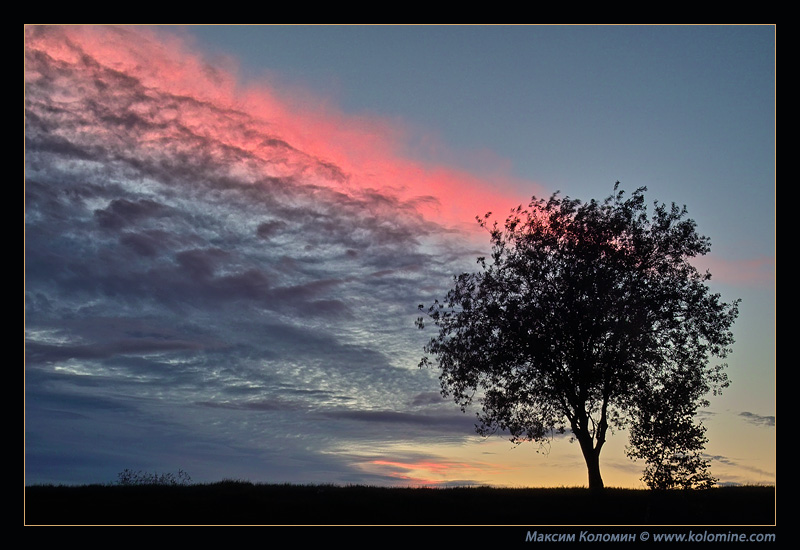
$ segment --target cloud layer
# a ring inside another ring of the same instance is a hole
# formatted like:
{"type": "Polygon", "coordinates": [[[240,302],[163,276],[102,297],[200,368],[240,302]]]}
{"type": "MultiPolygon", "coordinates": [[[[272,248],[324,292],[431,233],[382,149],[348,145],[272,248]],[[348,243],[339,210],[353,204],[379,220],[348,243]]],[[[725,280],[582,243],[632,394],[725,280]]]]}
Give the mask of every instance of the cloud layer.
{"type": "Polygon", "coordinates": [[[29,481],[107,481],[124,468],[187,469],[195,479],[243,476],[253,480],[311,482],[366,481],[355,458],[342,450],[385,441],[438,441],[470,435],[470,419],[430,398],[438,390],[434,374],[415,368],[423,338],[413,327],[416,304],[442,292],[452,273],[472,264],[476,252],[456,229],[484,208],[494,190],[465,174],[422,166],[392,155],[391,134],[376,123],[317,112],[302,113],[277,101],[267,90],[237,90],[234,76],[190,54],[181,43],[148,29],[81,27],[27,27],[26,46],[26,468],[29,481]]]}

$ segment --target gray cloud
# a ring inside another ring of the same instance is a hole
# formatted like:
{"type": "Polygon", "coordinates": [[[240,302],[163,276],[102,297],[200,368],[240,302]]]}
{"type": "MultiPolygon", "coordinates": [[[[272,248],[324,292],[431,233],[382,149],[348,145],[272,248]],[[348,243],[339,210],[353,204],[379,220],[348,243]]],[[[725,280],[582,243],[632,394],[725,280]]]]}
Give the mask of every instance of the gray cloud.
{"type": "Polygon", "coordinates": [[[738,414],[749,422],[757,425],[771,427],[775,427],[775,416],[765,416],[759,415],[749,412],[742,412],[738,414]]]}
{"type": "Polygon", "coordinates": [[[388,426],[397,425],[403,425],[440,431],[449,436],[454,433],[463,435],[468,434],[473,425],[472,419],[462,414],[447,413],[443,415],[408,413],[389,410],[351,410],[347,411],[327,411],[323,415],[331,418],[344,419],[360,422],[376,423],[388,426]]]}
{"type": "Polygon", "coordinates": [[[139,223],[144,219],[150,217],[159,217],[169,215],[164,205],[149,199],[141,199],[136,201],[132,201],[127,199],[113,199],[107,208],[94,210],[94,214],[97,219],[100,226],[109,229],[119,229],[123,227],[139,223]]]}
{"type": "MultiPolygon", "coordinates": [[[[69,62],[32,47],[26,48],[26,213],[25,220],[26,368],[26,473],[30,482],[107,482],[124,468],[187,469],[196,480],[243,476],[257,481],[354,482],[366,475],[328,448],[381,438],[389,427],[407,439],[472,435],[469,417],[438,415],[430,409],[438,384],[432,373],[415,368],[423,338],[414,328],[415,306],[442,282],[445,286],[458,264],[474,254],[437,244],[441,228],[417,215],[418,204],[434,200],[428,197],[404,201],[381,189],[338,191],[330,184],[348,181],[348,174],[331,161],[300,150],[273,128],[253,120],[248,114],[162,90],[106,65],[63,38],[62,47],[75,50],[69,62]],[[216,127],[259,146],[259,155],[216,137],[207,127],[216,127]]],[[[35,27],[25,31],[59,40],[59,27],[35,27]]]]}

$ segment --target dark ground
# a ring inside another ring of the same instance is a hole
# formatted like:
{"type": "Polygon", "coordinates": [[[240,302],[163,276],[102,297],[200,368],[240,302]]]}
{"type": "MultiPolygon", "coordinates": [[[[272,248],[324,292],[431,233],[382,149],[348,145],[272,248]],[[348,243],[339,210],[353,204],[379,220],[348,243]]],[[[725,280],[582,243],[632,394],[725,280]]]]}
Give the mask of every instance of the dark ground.
{"type": "Polygon", "coordinates": [[[428,489],[250,484],[242,481],[182,486],[125,486],[103,485],[73,486],[31,486],[25,488],[25,525],[520,525],[775,525],[775,487],[726,487],[700,491],[671,491],[661,493],[643,490],[607,489],[598,494],[585,489],[498,489],[481,487],[428,489]]]}

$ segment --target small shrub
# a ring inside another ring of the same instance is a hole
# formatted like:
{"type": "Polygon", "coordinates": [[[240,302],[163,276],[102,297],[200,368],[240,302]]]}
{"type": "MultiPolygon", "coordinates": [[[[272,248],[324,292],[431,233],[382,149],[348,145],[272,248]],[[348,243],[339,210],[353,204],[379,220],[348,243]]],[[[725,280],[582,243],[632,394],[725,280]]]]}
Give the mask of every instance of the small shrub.
{"type": "Polygon", "coordinates": [[[188,473],[181,469],[175,474],[169,472],[165,473],[136,471],[129,469],[125,469],[118,473],[116,485],[125,486],[157,485],[164,486],[183,486],[190,485],[192,481],[188,473]]]}

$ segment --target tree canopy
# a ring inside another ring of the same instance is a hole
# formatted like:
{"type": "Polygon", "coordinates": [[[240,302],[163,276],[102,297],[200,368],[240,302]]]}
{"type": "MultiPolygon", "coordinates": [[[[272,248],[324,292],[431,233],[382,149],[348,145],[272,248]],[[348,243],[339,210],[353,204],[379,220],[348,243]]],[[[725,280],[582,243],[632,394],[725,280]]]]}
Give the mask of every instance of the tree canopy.
{"type": "MultiPolygon", "coordinates": [[[[438,328],[438,334],[427,343],[421,366],[437,363],[443,396],[451,396],[464,411],[475,401],[479,406],[477,430],[481,435],[503,432],[513,441],[547,441],[568,430],[579,444],[588,468],[589,488],[603,488],[598,459],[610,429],[630,428],[631,438],[628,455],[648,462],[643,479],[652,487],[701,486],[708,467],[699,454],[705,443],[704,428],[693,420],[697,407],[705,405],[704,396],[728,386],[725,364],[711,364],[711,358],[725,358],[733,343],[732,326],[738,314],[738,300],[727,304],[709,289],[710,272],[700,273],[689,261],[710,251],[710,239],[699,235],[685,208],[656,203],[649,214],[642,187],[626,198],[617,181],[613,194],[603,201],[585,202],[553,194],[549,200],[533,198],[527,208],[514,208],[503,224],[489,224],[490,213],[477,220],[491,234],[492,256],[478,258],[479,272],[458,275],[444,300],[419,308],[438,328]],[[686,481],[696,473],[696,484],[686,481]]],[[[420,316],[416,324],[423,329],[427,318],[420,316]]]]}

